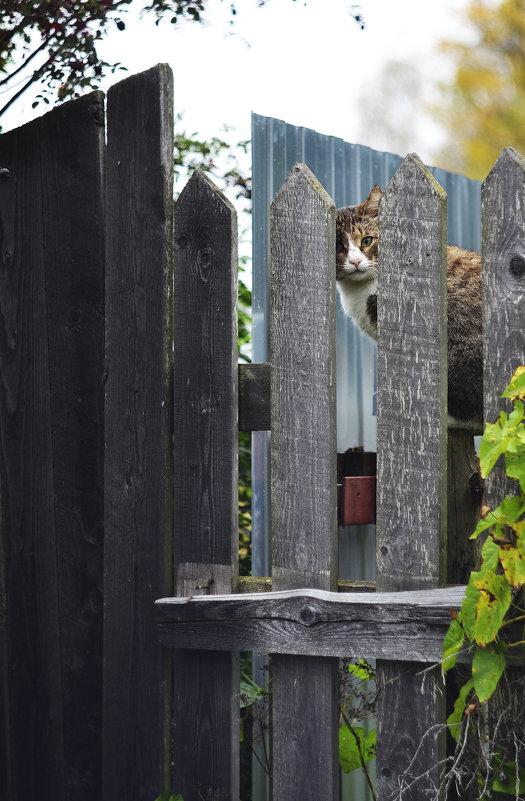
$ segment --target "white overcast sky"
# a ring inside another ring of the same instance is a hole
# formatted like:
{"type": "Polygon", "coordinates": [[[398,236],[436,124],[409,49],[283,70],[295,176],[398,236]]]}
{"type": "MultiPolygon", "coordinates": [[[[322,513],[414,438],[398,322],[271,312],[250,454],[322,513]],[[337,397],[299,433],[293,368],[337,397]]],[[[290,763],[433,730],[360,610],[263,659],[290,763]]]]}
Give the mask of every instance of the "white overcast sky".
{"type": "MultiPolygon", "coordinates": [[[[360,30],[348,12],[353,4],[344,0],[282,0],[268,0],[266,6],[259,8],[256,0],[238,0],[234,26],[230,25],[229,0],[208,0],[208,23],[201,25],[191,22],[155,25],[150,14],[138,19],[131,13],[124,15],[127,31],[111,33],[100,50],[104,58],[110,62],[121,61],[132,74],[162,62],[168,62],[174,71],[175,111],[183,113],[185,130],[207,136],[218,134],[224,124],[235,127],[239,139],[250,137],[250,111],[368,145],[360,125],[361,113],[368,91],[373,92],[374,79],[390,59],[410,61],[428,81],[430,97],[433,78],[447,69],[437,53],[437,43],[444,38],[468,41],[469,32],[462,21],[462,13],[469,0],[363,0],[361,8],[366,24],[365,31],[360,30]]],[[[417,132],[414,124],[414,142],[409,149],[416,149],[427,162],[437,135],[430,125],[417,132]]],[[[31,110],[32,97],[28,96],[5,121],[5,130],[42,113],[45,107],[31,110]]],[[[106,78],[104,89],[117,80],[122,73],[106,78]]],[[[381,144],[374,144],[389,150],[388,140],[381,144]]]]}

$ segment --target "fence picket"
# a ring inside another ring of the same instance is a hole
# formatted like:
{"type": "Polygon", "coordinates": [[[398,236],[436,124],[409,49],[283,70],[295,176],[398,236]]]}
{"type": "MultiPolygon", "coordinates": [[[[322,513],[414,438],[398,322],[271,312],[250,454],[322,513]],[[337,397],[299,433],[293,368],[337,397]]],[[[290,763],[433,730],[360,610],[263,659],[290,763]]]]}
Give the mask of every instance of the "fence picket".
{"type": "Polygon", "coordinates": [[[107,368],[105,422],[105,526],[104,731],[103,798],[107,801],[118,798],[150,801],[170,786],[170,685],[167,654],[161,652],[153,632],[151,608],[156,597],[172,588],[171,564],[172,390],[171,306],[172,294],[172,166],[173,152],[172,73],[165,64],[121,82],[108,92],[106,175],[107,218],[106,275],[106,348],[107,368]]]}
{"type": "MultiPolygon", "coordinates": [[[[215,594],[235,591],[238,571],[237,538],[238,523],[237,464],[237,225],[235,209],[203,173],[195,172],[175,204],[174,235],[175,261],[174,306],[174,395],[175,399],[174,540],[175,592],[179,595],[215,594]]],[[[238,654],[199,650],[176,652],[174,666],[174,732],[173,736],[174,788],[187,801],[199,801],[203,798],[239,798],[239,667],[238,654]]]]}
{"type": "MultiPolygon", "coordinates": [[[[335,205],[305,165],[295,165],[271,206],[271,347],[272,369],[271,409],[272,431],[271,458],[273,585],[276,590],[310,587],[334,590],[337,581],[335,362],[335,205]]],[[[337,697],[337,660],[274,655],[272,664],[274,746],[273,753],[273,797],[275,801],[334,801],[338,796],[337,697]]]]}
{"type": "MultiPolygon", "coordinates": [[[[522,210],[525,206],[525,159],[512,148],[506,148],[501,154],[482,186],[483,286],[484,308],[484,415],[487,422],[493,423],[503,408],[509,413],[513,408],[511,402],[500,397],[517,367],[525,363],[525,221],[522,210]]],[[[513,725],[523,730],[523,706],[518,681],[523,674],[522,669],[511,665],[505,670],[505,682],[500,682],[491,702],[491,735],[494,739],[492,747],[496,747],[497,739],[513,741],[508,728],[513,725]],[[503,712],[506,716],[500,723],[497,736],[492,724],[503,712]]],[[[486,480],[485,503],[493,509],[505,495],[516,493],[516,482],[506,476],[503,461],[501,458],[486,480]]],[[[525,769],[525,750],[518,745],[510,757],[521,769],[525,769]]],[[[503,801],[505,794],[495,792],[494,798],[503,801]]]]}
{"type": "Polygon", "coordinates": [[[102,186],[103,94],[95,93],[56,109],[19,129],[0,136],[0,166],[9,172],[0,183],[1,330],[0,335],[0,483],[1,487],[0,578],[0,798],[10,801],[37,796],[45,801],[90,800],[100,795],[102,675],[102,519],[103,515],[102,426],[103,398],[100,374],[103,361],[103,195],[102,186]]]}
{"type": "MultiPolygon", "coordinates": [[[[378,590],[428,589],[439,586],[445,579],[446,491],[446,374],[447,359],[445,246],[446,242],[446,195],[415,154],[405,158],[384,193],[380,210],[380,280],[378,306],[377,579],[378,590]]],[[[409,667],[392,661],[377,664],[378,685],[381,689],[378,700],[377,800],[397,797],[401,783],[409,784],[415,776],[426,775],[423,780],[404,790],[403,801],[421,799],[432,781],[436,780],[435,770],[426,776],[429,767],[438,765],[445,739],[428,733],[434,724],[444,721],[443,692],[437,686],[439,671],[422,673],[424,666],[416,662],[409,667]],[[402,718],[409,722],[400,738],[397,722],[402,718]]]]}

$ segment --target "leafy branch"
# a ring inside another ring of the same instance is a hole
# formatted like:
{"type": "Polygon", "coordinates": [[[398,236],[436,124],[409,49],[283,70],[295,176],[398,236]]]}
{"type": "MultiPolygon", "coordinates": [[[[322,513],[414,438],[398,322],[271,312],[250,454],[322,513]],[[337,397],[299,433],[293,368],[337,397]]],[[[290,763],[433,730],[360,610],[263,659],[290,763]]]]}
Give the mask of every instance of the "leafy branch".
{"type": "MultiPolygon", "coordinates": [[[[515,402],[511,414],[502,411],[495,423],[486,425],[479,452],[481,474],[485,479],[502,456],[507,476],[517,482],[516,495],[506,495],[494,509],[483,506],[482,516],[471,538],[486,534],[480,570],[471,573],[460,612],[452,612],[452,619],[443,644],[443,672],[454,667],[460,653],[466,649],[472,656],[471,675],[461,689],[448,722],[451,735],[459,743],[471,720],[480,714],[483,707],[495,692],[505,673],[506,666],[513,657],[510,651],[524,645],[523,623],[525,615],[520,591],[525,583],[525,420],[523,400],[525,396],[525,366],[520,366],[502,396],[515,402]]],[[[525,773],[515,762],[504,759],[501,753],[493,751],[491,764],[492,790],[513,795],[525,785],[525,773]]]]}

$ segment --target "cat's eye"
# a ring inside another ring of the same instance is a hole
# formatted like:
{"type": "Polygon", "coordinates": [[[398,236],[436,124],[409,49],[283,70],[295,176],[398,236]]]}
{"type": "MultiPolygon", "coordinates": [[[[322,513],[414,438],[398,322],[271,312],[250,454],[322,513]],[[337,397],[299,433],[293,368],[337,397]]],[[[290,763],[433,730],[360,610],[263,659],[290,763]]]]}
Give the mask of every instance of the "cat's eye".
{"type": "Polygon", "coordinates": [[[372,244],[373,240],[373,236],[365,236],[361,241],[361,247],[368,247],[372,244]]]}

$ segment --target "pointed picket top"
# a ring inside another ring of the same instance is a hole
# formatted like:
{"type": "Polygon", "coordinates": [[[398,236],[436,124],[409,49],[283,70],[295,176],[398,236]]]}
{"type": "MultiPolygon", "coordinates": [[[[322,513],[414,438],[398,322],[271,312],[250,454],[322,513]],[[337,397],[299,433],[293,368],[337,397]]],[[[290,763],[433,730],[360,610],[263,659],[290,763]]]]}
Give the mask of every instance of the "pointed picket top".
{"type": "MultiPolygon", "coordinates": [[[[438,182],[416,153],[410,153],[405,157],[386,188],[384,192],[384,197],[382,204],[386,203],[390,195],[398,192],[398,188],[399,184],[410,191],[410,188],[417,185],[419,194],[424,187],[430,196],[436,196],[445,202],[446,198],[446,192],[438,182]]],[[[403,200],[396,193],[396,203],[403,200]]]]}
{"type": "Polygon", "coordinates": [[[287,199],[290,193],[295,194],[300,194],[307,192],[314,197],[318,198],[320,202],[328,208],[333,207],[335,211],[335,203],[311,170],[305,163],[296,163],[290,171],[281,188],[277,193],[274,198],[271,205],[272,209],[289,202],[287,199]]]}
{"type": "Polygon", "coordinates": [[[492,182],[500,180],[502,176],[515,175],[522,175],[525,171],[525,159],[514,147],[508,147],[503,149],[500,155],[491,169],[482,185],[484,187],[489,187],[492,182]]]}
{"type": "Polygon", "coordinates": [[[236,211],[234,206],[226,196],[201,168],[197,168],[193,173],[181,192],[175,204],[175,208],[181,202],[185,202],[186,197],[200,196],[202,194],[211,198],[215,198],[222,205],[231,213],[236,216],[236,211]]]}

